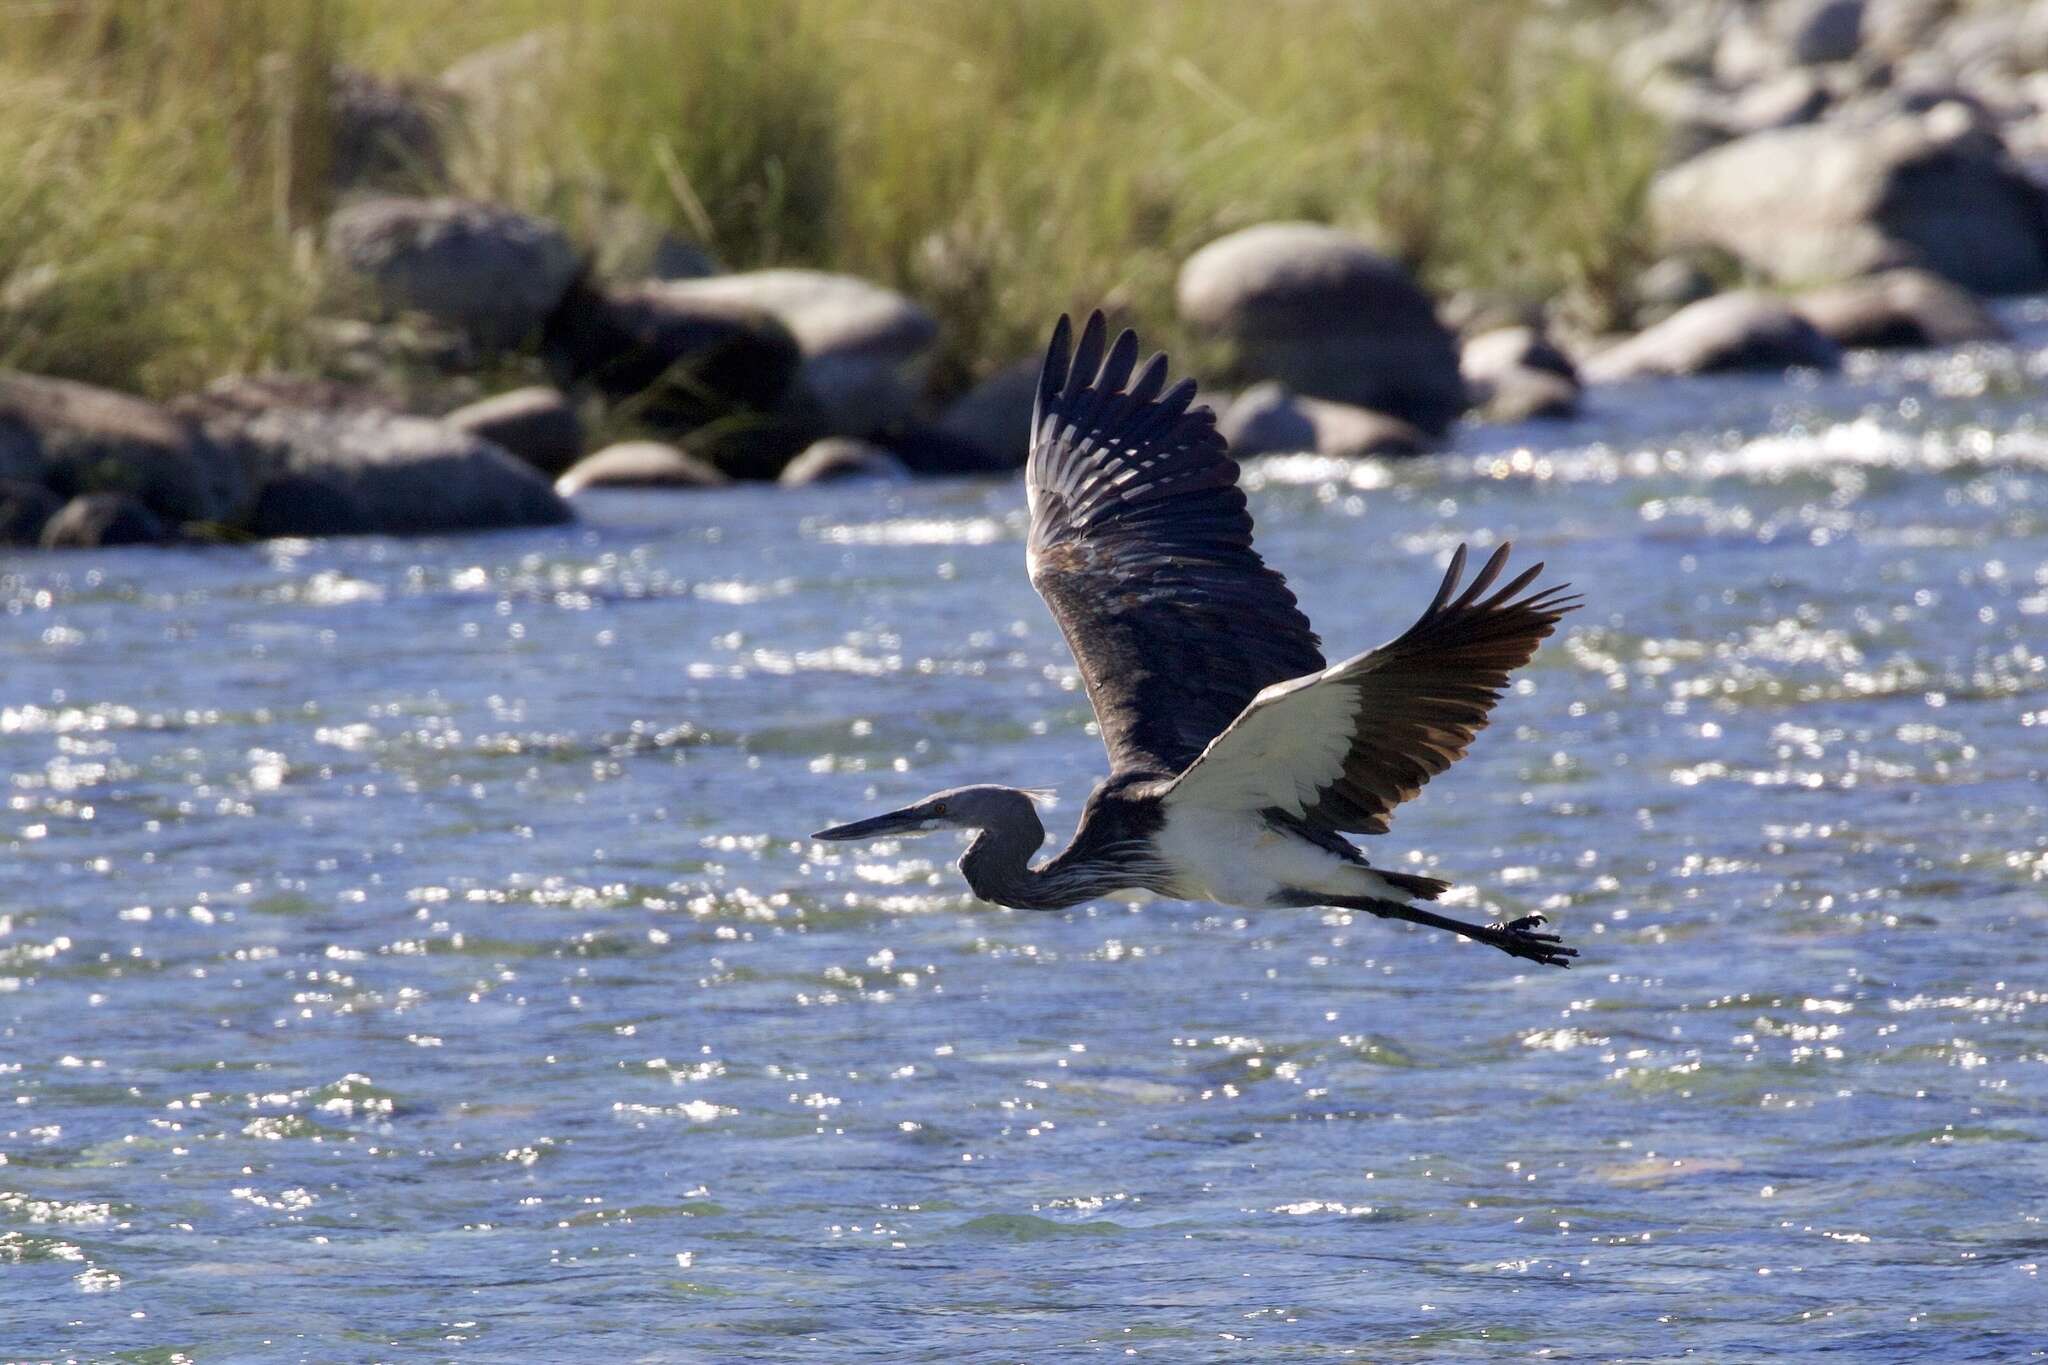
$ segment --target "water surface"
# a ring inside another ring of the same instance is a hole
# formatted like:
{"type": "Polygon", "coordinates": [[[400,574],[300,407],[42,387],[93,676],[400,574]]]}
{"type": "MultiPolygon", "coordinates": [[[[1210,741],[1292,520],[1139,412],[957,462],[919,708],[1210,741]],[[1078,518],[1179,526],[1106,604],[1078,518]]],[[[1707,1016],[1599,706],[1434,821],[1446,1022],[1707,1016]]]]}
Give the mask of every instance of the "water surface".
{"type": "Polygon", "coordinates": [[[1840,380],[1707,380],[1604,390],[1579,425],[1467,431],[1456,454],[1400,465],[1271,459],[1250,472],[1262,541],[1338,654],[1391,636],[1424,604],[1453,545],[1510,538],[1583,588],[1589,604],[1540,655],[1470,758],[1402,813],[1375,858],[1457,881],[1462,914],[1549,914],[1585,955],[1569,973],[1350,914],[1101,904],[1053,914],[1001,911],[965,895],[951,837],[861,848],[810,844],[803,833],[972,779],[1058,787],[1057,839],[1104,765],[1068,655],[1022,573],[1020,490],[974,483],[589,499],[578,527],[494,536],[22,557],[0,562],[0,759],[0,1355],[211,1360],[607,1356],[638,1360],[1315,1360],[2026,1359],[2048,1342],[2048,1008],[2048,431],[2036,418],[2048,356],[2038,318],[2021,346],[1858,361],[1840,380]]]}

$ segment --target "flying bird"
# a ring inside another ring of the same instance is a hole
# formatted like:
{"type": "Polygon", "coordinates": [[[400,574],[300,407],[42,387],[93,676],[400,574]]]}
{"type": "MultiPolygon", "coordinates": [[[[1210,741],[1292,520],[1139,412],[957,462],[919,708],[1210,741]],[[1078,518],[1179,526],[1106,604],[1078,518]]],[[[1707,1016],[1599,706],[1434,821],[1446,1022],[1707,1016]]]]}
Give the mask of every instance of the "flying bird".
{"type": "Polygon", "coordinates": [[[1050,910],[1133,891],[1248,908],[1335,906],[1443,929],[1533,962],[1566,967],[1576,954],[1535,915],[1494,925],[1466,922],[1426,909],[1451,883],[1372,865],[1346,834],[1385,834],[1393,811],[1464,754],[1516,670],[1581,600],[1561,586],[1534,589],[1541,563],[1502,583],[1510,547],[1503,543],[1467,583],[1465,546],[1456,551],[1433,601],[1409,629],[1380,647],[1330,665],[1286,581],[1257,554],[1236,464],[1189,378],[1169,388],[1163,353],[1138,366],[1138,340],[1128,329],[1108,345],[1102,313],[1094,313],[1075,344],[1067,316],[1056,325],[1037,390],[1026,474],[1029,507],[1028,572],[1074,654],[1110,760],[1110,775],[1092,791],[1071,844],[1037,868],[1030,863],[1047,838],[1029,791],[991,784],[951,788],[899,810],[817,832],[817,840],[864,840],[952,829],[974,833],[959,867],[978,898],[1019,909],[1050,910]]]}

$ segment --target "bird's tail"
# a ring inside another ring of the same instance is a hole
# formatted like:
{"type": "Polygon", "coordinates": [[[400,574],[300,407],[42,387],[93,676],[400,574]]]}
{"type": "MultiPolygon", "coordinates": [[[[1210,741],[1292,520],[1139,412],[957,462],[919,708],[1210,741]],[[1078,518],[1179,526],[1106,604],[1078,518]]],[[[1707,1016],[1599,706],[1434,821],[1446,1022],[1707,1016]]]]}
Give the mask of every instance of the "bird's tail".
{"type": "Polygon", "coordinates": [[[1371,871],[1382,880],[1409,895],[1422,900],[1435,901],[1452,886],[1450,882],[1436,878],[1387,870],[1375,866],[1371,871]]]}

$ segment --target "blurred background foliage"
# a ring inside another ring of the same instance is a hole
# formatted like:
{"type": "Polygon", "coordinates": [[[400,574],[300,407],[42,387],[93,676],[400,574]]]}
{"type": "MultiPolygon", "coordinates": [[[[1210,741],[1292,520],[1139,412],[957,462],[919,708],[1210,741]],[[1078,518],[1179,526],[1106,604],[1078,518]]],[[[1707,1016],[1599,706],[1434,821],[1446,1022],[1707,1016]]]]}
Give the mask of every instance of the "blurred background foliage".
{"type": "Polygon", "coordinates": [[[419,189],[491,199],[558,218],[599,258],[625,212],[704,245],[730,268],[795,263],[859,273],[905,289],[937,313],[945,330],[936,383],[953,388],[1036,347],[1051,315],[1104,302],[1174,344],[1172,281],[1183,258],[1218,233],[1265,219],[1307,217],[1356,228],[1416,269],[1430,287],[1560,303],[1600,326],[1646,255],[1641,208],[1660,133],[1613,85],[1572,4],[1520,0],[539,0],[0,0],[0,363],[163,394],[253,365],[291,365],[328,293],[319,268],[318,229],[334,198],[333,72],[352,68],[411,83],[448,111],[447,163],[421,170],[419,189]],[[460,63],[459,98],[439,82],[460,63]]]}

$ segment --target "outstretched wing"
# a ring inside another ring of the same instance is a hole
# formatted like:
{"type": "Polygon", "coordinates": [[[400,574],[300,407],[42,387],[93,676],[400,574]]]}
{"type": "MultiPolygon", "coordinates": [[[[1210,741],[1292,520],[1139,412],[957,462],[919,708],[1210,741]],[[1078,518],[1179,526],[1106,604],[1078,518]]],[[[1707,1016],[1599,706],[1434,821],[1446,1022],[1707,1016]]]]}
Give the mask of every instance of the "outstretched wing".
{"type": "Polygon", "coordinates": [[[1404,634],[1375,650],[1263,691],[1175,783],[1166,801],[1234,811],[1276,808],[1333,831],[1386,833],[1391,812],[1464,754],[1509,681],[1564,615],[1581,603],[1564,584],[1521,595],[1544,569],[1540,562],[1488,597],[1505,566],[1510,546],[1502,544],[1463,593],[1458,592],[1467,552],[1460,546],[1429,609],[1404,634]]]}
{"type": "Polygon", "coordinates": [[[1133,379],[1138,350],[1135,334],[1126,330],[1106,349],[1103,315],[1090,318],[1070,359],[1071,327],[1064,315],[1055,328],[1035,400],[1027,481],[1031,518],[1028,559],[1031,580],[1052,611],[1076,660],[1115,772],[1180,773],[1265,687],[1325,667],[1318,641],[1283,579],[1252,549],[1252,525],[1237,472],[1208,408],[1189,409],[1196,385],[1187,379],[1165,392],[1166,356],[1156,354],[1133,379]]]}

